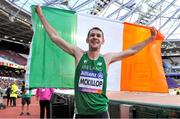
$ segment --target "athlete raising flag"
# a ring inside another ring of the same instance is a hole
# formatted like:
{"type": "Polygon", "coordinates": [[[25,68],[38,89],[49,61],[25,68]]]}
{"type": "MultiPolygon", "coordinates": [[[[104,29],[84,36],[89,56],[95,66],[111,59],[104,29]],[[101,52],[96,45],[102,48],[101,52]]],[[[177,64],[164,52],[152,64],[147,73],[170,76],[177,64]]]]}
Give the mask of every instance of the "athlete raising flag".
{"type": "Polygon", "coordinates": [[[75,84],[75,110],[76,118],[109,118],[108,107],[108,99],[106,96],[107,75],[107,71],[110,64],[117,61],[122,60],[122,59],[133,55],[140,51],[142,49],[149,43],[155,39],[157,34],[157,30],[154,28],[151,29],[151,37],[142,42],[139,43],[133,46],[122,52],[112,53],[107,53],[103,55],[100,54],[101,45],[103,45],[105,41],[104,40],[104,36],[103,32],[100,28],[96,27],[92,28],[88,33],[86,40],[86,42],[89,46],[89,50],[88,51],[84,51],[78,47],[74,45],[72,45],[66,42],[58,33],[48,22],[45,17],[44,17],[40,6],[37,6],[36,9],[38,15],[46,31],[53,42],[62,49],[66,52],[74,57],[76,61],[75,84]]]}

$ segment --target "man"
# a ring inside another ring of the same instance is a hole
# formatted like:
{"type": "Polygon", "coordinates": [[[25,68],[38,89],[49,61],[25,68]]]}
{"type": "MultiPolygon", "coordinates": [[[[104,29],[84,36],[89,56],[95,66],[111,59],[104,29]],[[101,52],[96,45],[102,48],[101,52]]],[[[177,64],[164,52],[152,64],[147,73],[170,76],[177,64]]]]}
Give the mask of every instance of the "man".
{"type": "MultiPolygon", "coordinates": [[[[18,91],[18,87],[15,82],[16,81],[14,81],[11,86],[10,100],[13,101],[13,106],[16,107],[16,101],[18,94],[17,95],[18,91]]],[[[11,105],[11,102],[10,103],[11,105]]]]}
{"type": "Polygon", "coordinates": [[[31,102],[31,91],[32,93],[31,89],[26,89],[25,86],[25,81],[22,82],[22,87],[21,92],[22,90],[22,96],[21,101],[22,99],[21,104],[22,104],[20,116],[22,116],[24,114],[24,110],[25,104],[27,104],[26,113],[29,117],[30,115],[29,110],[29,106],[31,102]]]}
{"type": "Polygon", "coordinates": [[[109,53],[102,55],[100,53],[101,45],[105,44],[104,43],[104,35],[101,29],[97,27],[92,28],[89,32],[86,41],[89,46],[89,50],[85,52],[85,51],[74,45],[68,44],[55,30],[48,22],[43,15],[42,11],[40,6],[37,6],[36,9],[38,15],[46,31],[53,42],[66,52],[74,57],[76,62],[75,83],[75,108],[76,118],[109,118],[108,109],[108,99],[106,95],[107,71],[110,64],[114,62],[118,61],[124,58],[131,56],[135,54],[142,49],[149,43],[155,39],[157,32],[153,27],[151,30],[151,34],[152,36],[144,41],[137,44],[126,50],[122,52],[116,53],[109,53]]]}
{"type": "Polygon", "coordinates": [[[10,99],[11,87],[10,83],[9,85],[8,83],[8,87],[6,91],[7,104],[8,107],[10,105],[11,107],[12,101],[10,99]],[[11,103],[10,104],[10,102],[11,102],[11,103]]]}

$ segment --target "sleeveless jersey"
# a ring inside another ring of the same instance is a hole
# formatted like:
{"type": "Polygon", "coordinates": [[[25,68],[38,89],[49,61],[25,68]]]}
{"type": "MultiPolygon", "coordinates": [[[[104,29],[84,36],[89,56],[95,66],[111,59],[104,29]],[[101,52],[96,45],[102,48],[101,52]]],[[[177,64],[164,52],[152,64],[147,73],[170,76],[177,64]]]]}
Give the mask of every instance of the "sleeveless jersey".
{"type": "Polygon", "coordinates": [[[104,112],[108,110],[108,98],[106,97],[107,77],[106,66],[105,61],[102,55],[99,56],[98,59],[94,60],[92,60],[89,58],[87,53],[85,53],[81,58],[79,63],[76,68],[75,77],[75,101],[75,109],[77,114],[86,115],[96,114],[102,112],[104,112]]]}

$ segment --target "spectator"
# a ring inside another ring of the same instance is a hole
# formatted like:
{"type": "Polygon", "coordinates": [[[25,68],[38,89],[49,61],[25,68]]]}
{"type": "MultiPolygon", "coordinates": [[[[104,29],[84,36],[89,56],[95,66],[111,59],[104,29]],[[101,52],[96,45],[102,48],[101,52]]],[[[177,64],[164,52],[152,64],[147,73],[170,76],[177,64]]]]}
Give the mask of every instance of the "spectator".
{"type": "Polygon", "coordinates": [[[36,96],[38,101],[39,99],[40,109],[40,118],[43,119],[45,114],[45,108],[46,110],[46,118],[50,118],[50,100],[52,95],[54,91],[54,89],[52,88],[38,88],[36,91],[36,96]]]}
{"type": "Polygon", "coordinates": [[[10,106],[12,106],[12,102],[10,96],[11,90],[11,86],[10,84],[6,91],[7,104],[8,107],[10,102],[10,106]]]}
{"type": "Polygon", "coordinates": [[[14,81],[11,86],[11,90],[10,97],[13,102],[13,103],[14,108],[16,105],[16,101],[18,89],[18,87],[14,81]]]}
{"type": "Polygon", "coordinates": [[[23,80],[22,85],[22,90],[21,88],[22,94],[22,99],[21,97],[22,101],[21,104],[22,104],[20,116],[21,115],[25,114],[24,113],[24,108],[25,104],[27,104],[26,113],[29,117],[30,115],[29,110],[29,106],[31,102],[31,89],[26,89],[25,87],[25,83],[23,80]]]}

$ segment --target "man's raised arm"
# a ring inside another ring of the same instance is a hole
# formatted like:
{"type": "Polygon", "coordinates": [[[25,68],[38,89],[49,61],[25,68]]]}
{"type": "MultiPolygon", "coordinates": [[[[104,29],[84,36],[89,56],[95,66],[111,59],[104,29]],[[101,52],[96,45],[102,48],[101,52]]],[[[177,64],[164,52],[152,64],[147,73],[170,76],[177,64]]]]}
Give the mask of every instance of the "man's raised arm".
{"type": "Polygon", "coordinates": [[[76,53],[77,49],[79,50],[79,48],[77,48],[77,47],[66,42],[58,33],[55,29],[51,26],[43,15],[42,10],[40,6],[36,6],[36,11],[42,23],[45,28],[45,29],[49,36],[52,41],[62,49],[66,52],[70,54],[71,55],[75,56],[76,55],[75,51],[76,53]]]}
{"type": "Polygon", "coordinates": [[[145,47],[145,46],[156,38],[157,34],[157,30],[153,27],[151,29],[151,37],[150,37],[144,41],[143,41],[139,43],[138,43],[122,52],[118,53],[109,53],[105,55],[107,63],[107,65],[116,61],[118,61],[124,58],[131,56],[135,54],[145,47]]]}

